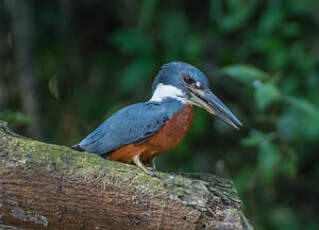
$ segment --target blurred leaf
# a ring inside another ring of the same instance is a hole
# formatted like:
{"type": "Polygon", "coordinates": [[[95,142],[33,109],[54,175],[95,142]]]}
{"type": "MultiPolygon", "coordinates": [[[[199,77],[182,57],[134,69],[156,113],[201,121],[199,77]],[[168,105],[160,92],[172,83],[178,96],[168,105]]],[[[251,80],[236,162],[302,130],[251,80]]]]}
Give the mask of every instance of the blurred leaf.
{"type": "Polygon", "coordinates": [[[122,86],[122,90],[125,92],[132,92],[138,90],[139,85],[143,83],[146,79],[150,77],[152,72],[154,68],[154,63],[152,59],[151,58],[143,59],[145,58],[141,58],[135,60],[124,68],[123,71],[122,86]]]}
{"type": "Polygon", "coordinates": [[[260,148],[258,159],[258,166],[262,169],[268,171],[268,170],[272,170],[275,165],[279,162],[280,158],[280,152],[277,147],[277,146],[273,144],[266,140],[264,140],[261,145],[260,148]]]}
{"type": "Polygon", "coordinates": [[[300,30],[299,24],[298,24],[294,22],[289,22],[291,23],[285,23],[283,29],[283,34],[288,37],[293,37],[298,36],[301,32],[301,28],[300,30]]]}
{"type": "Polygon", "coordinates": [[[152,53],[152,52],[154,48],[154,43],[152,39],[147,33],[140,31],[132,29],[123,29],[117,31],[113,33],[112,37],[112,41],[114,45],[118,47],[119,50],[125,54],[134,54],[138,53],[147,54],[152,53]]]}
{"type": "Polygon", "coordinates": [[[263,80],[267,79],[267,74],[261,70],[255,67],[247,65],[231,65],[233,66],[228,66],[221,69],[221,73],[229,76],[236,80],[237,80],[243,83],[248,84],[251,86],[252,86],[255,81],[258,80],[260,81],[263,80]]]}
{"type": "Polygon", "coordinates": [[[287,63],[289,59],[288,56],[289,51],[284,41],[279,38],[275,36],[267,35],[269,36],[262,35],[254,39],[252,44],[256,50],[257,50],[262,54],[267,56],[267,61],[270,68],[270,69],[277,70],[283,69],[287,63]]]}
{"type": "Polygon", "coordinates": [[[23,125],[28,124],[31,120],[31,118],[27,115],[23,113],[19,112],[16,112],[9,111],[5,112],[0,112],[0,120],[3,120],[7,122],[12,125],[23,125]]]}
{"type": "Polygon", "coordinates": [[[232,0],[226,0],[222,1],[216,0],[211,0],[210,9],[210,20],[215,21],[219,29],[223,31],[228,31],[226,32],[237,30],[245,24],[254,12],[257,2],[253,0],[244,1],[232,0]]]}
{"type": "Polygon", "coordinates": [[[276,8],[272,7],[274,8],[269,8],[262,14],[261,19],[259,23],[259,28],[261,32],[266,34],[270,34],[277,30],[279,29],[277,28],[281,28],[280,26],[284,18],[284,11],[283,11],[279,8],[280,7],[276,8]]]}
{"type": "Polygon", "coordinates": [[[276,133],[272,132],[265,134],[262,132],[258,130],[251,130],[250,135],[249,137],[245,137],[241,142],[241,145],[248,147],[259,146],[265,141],[267,141],[269,142],[276,139],[276,133]]]}
{"type": "Polygon", "coordinates": [[[318,230],[319,228],[319,224],[315,222],[317,220],[312,220],[312,221],[307,223],[307,226],[304,226],[304,229],[307,230],[318,230]]]}
{"type": "Polygon", "coordinates": [[[291,96],[286,95],[281,98],[286,102],[290,104],[296,108],[307,114],[311,115],[315,117],[318,117],[319,111],[318,107],[312,104],[308,101],[302,98],[299,98],[291,96]]]}
{"type": "Polygon", "coordinates": [[[282,161],[281,164],[280,170],[284,175],[289,177],[292,178],[297,175],[297,170],[295,161],[294,161],[290,159],[286,159],[282,161]]]}
{"type": "Polygon", "coordinates": [[[293,209],[288,208],[284,206],[280,206],[282,207],[274,207],[270,216],[271,220],[270,220],[276,227],[276,229],[289,230],[295,230],[300,229],[298,226],[298,224],[296,216],[292,210],[293,209]]]}
{"type": "Polygon", "coordinates": [[[58,80],[56,75],[55,75],[50,78],[48,83],[49,91],[51,94],[55,99],[59,99],[59,93],[58,84],[58,80]]]}
{"type": "Polygon", "coordinates": [[[42,51],[42,56],[40,59],[41,62],[39,66],[42,70],[40,75],[39,73],[39,77],[43,77],[47,78],[48,74],[50,76],[56,73],[56,72],[58,68],[58,58],[55,52],[48,48],[42,51]]]}
{"type": "MultiPolygon", "coordinates": [[[[293,106],[289,106],[283,110],[278,119],[278,132],[283,142],[284,141],[290,141],[290,143],[300,143],[304,144],[310,141],[316,142],[319,137],[319,125],[318,116],[314,116],[314,114],[310,115],[302,110],[297,108],[293,106]]],[[[306,152],[302,153],[306,155],[306,152]]]]}
{"type": "Polygon", "coordinates": [[[271,83],[264,83],[266,84],[261,84],[260,86],[256,88],[255,95],[255,99],[259,108],[262,109],[264,109],[272,103],[275,99],[279,97],[280,94],[277,88],[271,83]]]}
{"type": "Polygon", "coordinates": [[[138,28],[144,28],[150,25],[152,21],[152,17],[154,16],[154,12],[159,2],[158,0],[144,0],[142,5],[140,11],[139,15],[138,28]]]}
{"type": "Polygon", "coordinates": [[[190,34],[192,35],[188,36],[185,42],[185,49],[184,51],[186,59],[192,62],[198,62],[200,59],[202,54],[203,48],[202,38],[199,36],[195,34],[190,34]]]}
{"type": "Polygon", "coordinates": [[[193,135],[191,136],[195,139],[201,139],[208,131],[207,127],[210,125],[210,117],[207,113],[207,112],[197,108],[195,108],[195,114],[193,124],[191,128],[190,133],[187,135],[193,135]]]}
{"type": "Polygon", "coordinates": [[[13,48],[14,46],[12,37],[12,33],[8,33],[7,38],[8,44],[10,48],[13,48]]]}
{"type": "Polygon", "coordinates": [[[237,190],[241,193],[247,192],[248,187],[249,189],[249,183],[250,185],[253,176],[254,170],[254,168],[247,164],[248,165],[244,165],[236,176],[234,180],[235,185],[237,190]]]}
{"type": "Polygon", "coordinates": [[[261,171],[261,178],[264,184],[270,186],[270,184],[273,184],[278,174],[278,168],[276,167],[280,161],[280,152],[277,146],[266,140],[260,145],[258,156],[258,167],[261,171]]]}
{"type": "Polygon", "coordinates": [[[250,147],[255,146],[259,146],[263,140],[263,137],[247,137],[241,140],[241,145],[243,146],[250,147]]]}
{"type": "MultiPolygon", "coordinates": [[[[186,46],[186,42],[188,42],[188,37],[191,36],[190,29],[190,24],[187,20],[184,13],[172,11],[165,11],[161,16],[160,21],[161,19],[161,34],[159,35],[163,44],[164,49],[165,53],[165,60],[172,60],[176,59],[185,58],[183,54],[186,46]]],[[[198,44],[193,43],[197,46],[198,44]]]]}

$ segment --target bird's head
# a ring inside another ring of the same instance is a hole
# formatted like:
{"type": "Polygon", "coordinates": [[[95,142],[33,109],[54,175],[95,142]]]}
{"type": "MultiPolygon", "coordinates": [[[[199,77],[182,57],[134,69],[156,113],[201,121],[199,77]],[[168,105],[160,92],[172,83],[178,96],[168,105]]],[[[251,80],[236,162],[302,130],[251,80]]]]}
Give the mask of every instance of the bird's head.
{"type": "Polygon", "coordinates": [[[170,97],[179,100],[185,104],[192,104],[204,109],[210,113],[218,117],[228,124],[238,129],[238,126],[242,126],[242,124],[228,108],[211,92],[207,78],[200,70],[189,64],[181,62],[172,62],[162,66],[162,67],[155,79],[152,86],[153,92],[152,101],[161,101],[165,98],[170,97]]]}

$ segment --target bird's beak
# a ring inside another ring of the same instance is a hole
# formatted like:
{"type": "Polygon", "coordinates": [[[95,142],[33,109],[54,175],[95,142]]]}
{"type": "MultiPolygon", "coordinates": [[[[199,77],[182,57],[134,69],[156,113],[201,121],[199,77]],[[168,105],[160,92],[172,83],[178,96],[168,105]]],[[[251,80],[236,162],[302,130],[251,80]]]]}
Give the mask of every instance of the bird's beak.
{"type": "Polygon", "coordinates": [[[232,126],[237,129],[241,126],[242,126],[242,124],[235,116],[218,98],[208,89],[205,90],[192,88],[193,87],[188,87],[188,88],[191,93],[191,97],[190,99],[197,105],[212,114],[215,115],[221,119],[226,123],[232,126]]]}

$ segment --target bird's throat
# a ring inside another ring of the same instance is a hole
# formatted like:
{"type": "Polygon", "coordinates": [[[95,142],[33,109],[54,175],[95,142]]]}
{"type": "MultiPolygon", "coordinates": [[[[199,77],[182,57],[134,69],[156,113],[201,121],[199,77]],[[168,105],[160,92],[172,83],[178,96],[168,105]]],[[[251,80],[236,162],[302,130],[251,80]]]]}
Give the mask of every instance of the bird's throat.
{"type": "Polygon", "coordinates": [[[166,98],[172,98],[176,99],[180,101],[184,104],[185,102],[185,96],[183,92],[179,89],[173,86],[169,85],[165,85],[161,83],[159,84],[158,84],[150,100],[151,101],[161,102],[162,101],[166,98]]]}

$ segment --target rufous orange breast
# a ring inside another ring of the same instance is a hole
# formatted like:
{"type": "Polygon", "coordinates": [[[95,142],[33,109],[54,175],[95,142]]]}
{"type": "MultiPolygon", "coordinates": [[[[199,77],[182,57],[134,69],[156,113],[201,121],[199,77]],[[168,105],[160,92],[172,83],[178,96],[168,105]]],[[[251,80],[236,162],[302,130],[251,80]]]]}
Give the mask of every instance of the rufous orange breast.
{"type": "Polygon", "coordinates": [[[166,121],[164,125],[150,138],[146,141],[140,144],[132,144],[126,145],[114,151],[109,155],[109,159],[125,163],[132,163],[133,159],[136,155],[140,155],[140,159],[143,163],[147,163],[152,161],[155,156],[159,154],[170,150],[176,147],[182,140],[188,131],[191,126],[193,119],[193,109],[191,105],[183,105],[183,111],[173,115],[172,119],[166,121]]]}

